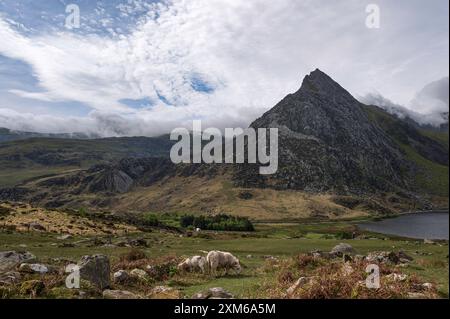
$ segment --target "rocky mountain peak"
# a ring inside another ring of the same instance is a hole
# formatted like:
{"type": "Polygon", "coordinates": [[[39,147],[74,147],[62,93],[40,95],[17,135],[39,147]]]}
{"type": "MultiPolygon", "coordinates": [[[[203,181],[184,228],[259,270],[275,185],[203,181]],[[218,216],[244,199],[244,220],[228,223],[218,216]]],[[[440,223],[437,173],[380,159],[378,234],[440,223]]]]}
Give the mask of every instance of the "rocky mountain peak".
{"type": "Polygon", "coordinates": [[[347,97],[351,95],[347,91],[336,82],[332,78],[322,71],[317,69],[304,77],[301,88],[294,94],[304,94],[309,93],[332,96],[336,96],[343,95],[347,97]]]}

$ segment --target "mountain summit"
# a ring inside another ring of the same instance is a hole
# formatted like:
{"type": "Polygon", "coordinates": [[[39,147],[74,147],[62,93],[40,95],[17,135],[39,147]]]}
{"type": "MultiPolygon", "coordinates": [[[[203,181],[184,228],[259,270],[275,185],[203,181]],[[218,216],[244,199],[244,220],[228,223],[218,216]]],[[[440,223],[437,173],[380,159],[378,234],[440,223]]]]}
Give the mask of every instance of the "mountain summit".
{"type": "Polygon", "coordinates": [[[402,150],[393,138],[372,119],[365,105],[356,100],[353,96],[325,73],[317,69],[305,77],[301,87],[296,93],[288,95],[272,109],[250,125],[255,128],[265,128],[278,127],[280,132],[279,145],[279,169],[276,175],[269,177],[256,176],[254,169],[248,166],[238,171],[238,182],[243,186],[274,187],[284,189],[298,189],[312,191],[357,192],[370,192],[375,190],[392,191],[399,189],[407,189],[411,178],[405,171],[410,171],[412,164],[406,160],[402,150]]]}

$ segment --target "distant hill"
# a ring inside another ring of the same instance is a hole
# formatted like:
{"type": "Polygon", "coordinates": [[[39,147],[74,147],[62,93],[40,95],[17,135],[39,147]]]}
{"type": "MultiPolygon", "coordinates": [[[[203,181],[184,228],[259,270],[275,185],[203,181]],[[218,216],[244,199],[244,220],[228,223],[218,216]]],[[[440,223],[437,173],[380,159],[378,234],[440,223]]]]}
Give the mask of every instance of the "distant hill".
{"type": "Polygon", "coordinates": [[[92,139],[99,138],[99,136],[89,134],[81,133],[56,133],[58,134],[50,133],[41,133],[21,131],[13,130],[6,128],[0,128],[0,142],[20,140],[31,138],[48,138],[71,139],[92,139]]]}

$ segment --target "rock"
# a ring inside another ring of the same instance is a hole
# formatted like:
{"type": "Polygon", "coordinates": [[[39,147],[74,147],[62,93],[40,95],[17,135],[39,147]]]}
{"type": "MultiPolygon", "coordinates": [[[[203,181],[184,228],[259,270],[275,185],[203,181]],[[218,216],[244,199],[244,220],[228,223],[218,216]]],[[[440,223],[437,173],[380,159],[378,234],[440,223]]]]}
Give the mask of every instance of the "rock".
{"type": "Polygon", "coordinates": [[[136,239],[129,241],[128,244],[133,247],[148,247],[148,244],[146,240],[144,239],[136,239]]]}
{"type": "Polygon", "coordinates": [[[11,271],[7,271],[9,272],[1,273],[0,274],[0,286],[3,285],[13,285],[18,283],[21,279],[21,274],[17,272],[11,271]]]}
{"type": "Polygon", "coordinates": [[[407,277],[407,275],[405,274],[401,274],[393,273],[388,275],[385,277],[389,280],[400,282],[406,281],[407,277]]]}
{"type": "Polygon", "coordinates": [[[147,281],[149,280],[149,276],[146,271],[145,271],[141,269],[136,269],[138,268],[134,269],[130,272],[131,277],[133,277],[139,280],[143,281],[147,281]]]}
{"type": "Polygon", "coordinates": [[[251,259],[254,257],[251,255],[247,255],[246,257],[247,259],[251,259]]]}
{"type": "Polygon", "coordinates": [[[231,299],[235,297],[232,294],[228,292],[224,289],[220,287],[214,287],[216,288],[211,288],[204,292],[200,292],[195,294],[192,298],[193,299],[231,299]]]}
{"type": "Polygon", "coordinates": [[[149,297],[153,299],[180,299],[181,297],[181,293],[177,290],[173,288],[165,286],[157,286],[153,288],[149,294],[149,297]]]}
{"type": "Polygon", "coordinates": [[[403,251],[399,251],[397,254],[398,258],[399,257],[401,263],[403,259],[406,262],[410,262],[414,260],[414,258],[408,255],[404,252],[403,251]]]}
{"type": "Polygon", "coordinates": [[[424,244],[428,244],[433,245],[436,243],[433,241],[428,239],[424,239],[424,244]]]}
{"type": "Polygon", "coordinates": [[[139,296],[133,293],[128,291],[118,290],[104,290],[103,293],[103,298],[106,299],[141,299],[139,296]]]}
{"type": "Polygon", "coordinates": [[[312,281],[312,279],[307,277],[301,277],[290,287],[288,288],[286,292],[288,295],[292,295],[295,291],[301,287],[303,287],[308,284],[312,281]]]}
{"type": "Polygon", "coordinates": [[[130,275],[124,270],[120,270],[116,272],[115,272],[113,276],[115,284],[116,283],[123,283],[127,282],[130,278],[130,275]]]}
{"type": "Polygon", "coordinates": [[[30,230],[45,232],[46,230],[46,228],[40,224],[36,222],[32,222],[27,225],[30,230]]]}
{"type": "Polygon", "coordinates": [[[408,294],[408,298],[411,299],[428,299],[428,296],[426,294],[422,293],[413,292],[409,292],[408,294]]]}
{"type": "Polygon", "coordinates": [[[429,290],[433,289],[433,284],[429,283],[423,283],[422,286],[423,288],[429,290]]]}
{"type": "Polygon", "coordinates": [[[90,282],[98,288],[102,290],[110,287],[110,263],[108,257],[103,255],[94,255],[92,256],[83,256],[78,264],[81,278],[90,282]]]}
{"type": "Polygon", "coordinates": [[[40,264],[34,264],[22,263],[19,267],[19,271],[25,273],[34,273],[45,274],[49,272],[49,268],[47,266],[40,264]]]}
{"type": "Polygon", "coordinates": [[[412,261],[414,259],[402,251],[401,251],[397,253],[393,252],[383,251],[379,252],[372,252],[368,254],[367,259],[370,262],[389,263],[397,265],[398,264],[406,264],[412,261]]]}
{"type": "Polygon", "coordinates": [[[20,289],[20,294],[25,295],[29,295],[38,296],[45,288],[45,284],[40,280],[30,280],[22,283],[20,289]]]}
{"type": "Polygon", "coordinates": [[[65,234],[63,235],[55,237],[59,240],[64,240],[71,239],[73,236],[69,234],[65,234]]]}
{"type": "Polygon", "coordinates": [[[398,264],[400,261],[400,259],[396,253],[392,252],[384,251],[380,251],[382,252],[373,252],[369,253],[366,259],[370,262],[387,263],[398,264]]]}
{"type": "Polygon", "coordinates": [[[341,257],[345,254],[347,254],[351,255],[355,254],[355,251],[351,245],[344,243],[340,243],[333,248],[330,253],[339,257],[341,257]]]}
{"type": "Polygon", "coordinates": [[[34,261],[36,257],[35,256],[28,252],[27,252],[5,251],[7,252],[0,252],[0,272],[5,272],[11,270],[12,270],[18,265],[22,263],[30,262],[34,261]]]}

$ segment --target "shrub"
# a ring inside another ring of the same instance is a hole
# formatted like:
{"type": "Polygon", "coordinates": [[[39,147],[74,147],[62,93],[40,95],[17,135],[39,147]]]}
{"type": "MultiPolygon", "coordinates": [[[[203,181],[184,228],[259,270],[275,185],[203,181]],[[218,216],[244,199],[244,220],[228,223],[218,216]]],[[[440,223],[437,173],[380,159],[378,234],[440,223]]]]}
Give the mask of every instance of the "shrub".
{"type": "Polygon", "coordinates": [[[146,226],[159,226],[160,224],[158,217],[154,214],[148,213],[143,216],[143,224],[146,226]]]}
{"type": "Polygon", "coordinates": [[[205,230],[228,231],[254,231],[254,226],[248,218],[242,217],[231,216],[224,214],[220,214],[213,216],[200,216],[186,215],[181,217],[180,222],[181,226],[187,228],[191,227],[198,228],[205,230]]]}

